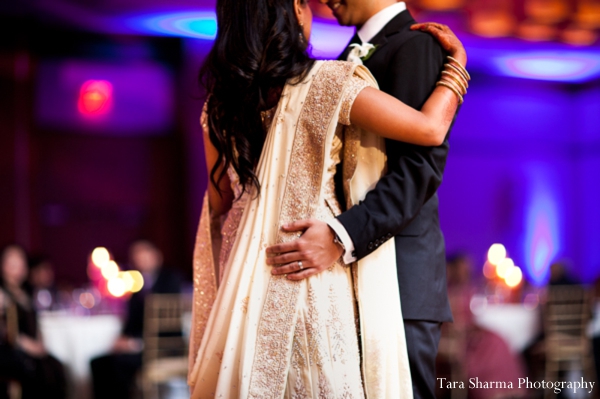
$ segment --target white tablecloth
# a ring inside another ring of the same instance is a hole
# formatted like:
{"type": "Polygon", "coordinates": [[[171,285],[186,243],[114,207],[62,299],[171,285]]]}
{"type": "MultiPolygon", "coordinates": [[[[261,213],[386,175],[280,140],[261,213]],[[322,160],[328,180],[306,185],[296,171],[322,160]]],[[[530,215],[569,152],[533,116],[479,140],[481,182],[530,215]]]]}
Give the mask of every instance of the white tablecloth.
{"type": "Polygon", "coordinates": [[[49,352],[63,363],[73,384],[72,391],[72,397],[79,399],[89,397],[90,369],[89,364],[91,359],[108,352],[121,331],[121,320],[115,315],[79,316],[52,313],[40,313],[40,327],[46,348],[49,352]]]}
{"type": "Polygon", "coordinates": [[[475,317],[475,323],[481,327],[494,332],[504,339],[514,353],[519,353],[529,346],[535,339],[541,331],[540,314],[539,306],[533,309],[525,307],[520,304],[485,304],[487,305],[473,306],[471,308],[475,317]]]}

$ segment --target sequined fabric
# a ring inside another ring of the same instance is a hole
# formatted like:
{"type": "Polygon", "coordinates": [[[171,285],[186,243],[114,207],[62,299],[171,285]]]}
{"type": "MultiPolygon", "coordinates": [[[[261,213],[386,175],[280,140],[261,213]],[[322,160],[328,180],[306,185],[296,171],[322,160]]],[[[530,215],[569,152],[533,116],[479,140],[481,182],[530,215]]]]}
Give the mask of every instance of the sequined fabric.
{"type": "Polygon", "coordinates": [[[349,80],[344,90],[343,98],[339,118],[339,123],[347,126],[351,125],[350,117],[351,111],[352,106],[356,98],[361,91],[366,87],[370,86],[368,82],[356,76],[352,76],[349,80]]]}
{"type": "Polygon", "coordinates": [[[199,228],[197,234],[193,261],[194,297],[194,310],[192,314],[192,329],[190,335],[190,370],[193,369],[196,359],[195,355],[198,351],[217,292],[216,270],[214,269],[210,222],[211,221],[208,198],[208,194],[206,194],[203,201],[203,205],[199,228]]]}
{"type": "Polygon", "coordinates": [[[229,167],[227,171],[234,197],[234,200],[231,208],[224,219],[221,229],[221,238],[222,236],[219,259],[218,261],[219,267],[219,283],[221,282],[229,256],[237,235],[238,227],[244,211],[249,195],[246,191],[242,194],[242,188],[239,182],[239,178],[232,167],[229,167]]]}
{"type": "MultiPolygon", "coordinates": [[[[319,201],[323,180],[325,142],[330,122],[334,117],[346,83],[351,75],[353,65],[343,62],[330,62],[323,65],[315,75],[299,117],[290,159],[290,166],[279,219],[280,224],[295,220],[307,219],[316,215],[318,206],[324,203],[319,201]]],[[[282,276],[272,276],[268,286],[259,326],[254,363],[250,383],[250,398],[257,399],[280,398],[279,393],[284,391],[288,381],[288,366],[291,353],[291,344],[301,288],[307,282],[293,282],[282,276]]],[[[297,235],[280,231],[276,242],[285,242],[295,239],[297,235]]]]}
{"type": "MultiPolygon", "coordinates": [[[[293,340],[291,366],[288,373],[285,399],[305,398],[333,398],[344,397],[357,399],[365,397],[359,372],[360,359],[355,321],[357,317],[352,283],[351,270],[338,261],[326,271],[307,280],[305,287],[301,289],[298,300],[298,310],[293,340]],[[308,391],[311,396],[305,396],[308,391]]],[[[325,220],[340,213],[340,207],[333,191],[328,188],[333,181],[342,148],[339,129],[333,138],[331,150],[324,176],[324,201],[318,206],[314,218],[325,220]]]]}
{"type": "MultiPolygon", "coordinates": [[[[352,284],[351,269],[335,262],[328,270],[298,283],[271,275],[271,267],[266,264],[265,248],[269,245],[295,239],[297,234],[283,234],[280,228],[283,223],[304,218],[326,219],[339,213],[341,208],[335,196],[334,175],[342,156],[353,156],[344,148],[343,125],[338,122],[349,110],[358,90],[349,88],[350,79],[357,66],[343,62],[317,62],[306,80],[295,85],[286,85],[276,111],[272,117],[262,119],[269,129],[257,171],[261,187],[260,195],[239,201],[241,212],[235,211],[235,203],[221,230],[224,239],[219,262],[223,264],[222,280],[208,318],[200,347],[192,355],[195,359],[190,376],[192,399],[218,398],[303,399],[351,398],[365,399],[356,325],[357,315],[352,284]],[[344,111],[342,104],[350,104],[344,111]]],[[[377,367],[377,363],[362,371],[376,370],[384,384],[393,383],[398,373],[377,367]]],[[[384,162],[379,143],[369,147],[380,152],[369,154],[369,165],[375,165],[376,176],[384,162]]],[[[360,194],[373,184],[374,179],[352,179],[362,184],[352,187],[360,194]]],[[[385,258],[395,275],[393,249],[385,258]]],[[[199,230],[199,244],[204,249],[211,240],[201,241],[205,230],[199,230]]],[[[199,299],[195,302],[194,317],[204,309],[198,307],[204,303],[199,299]]],[[[380,281],[368,289],[381,290],[380,281]]],[[[397,287],[393,300],[382,303],[397,303],[397,287]]],[[[201,262],[212,263],[212,257],[205,257],[201,262]]],[[[233,185],[236,177],[228,172],[233,185]]],[[[382,331],[381,325],[375,325],[375,331],[382,331]]],[[[388,399],[400,397],[394,393],[388,399]]]]}

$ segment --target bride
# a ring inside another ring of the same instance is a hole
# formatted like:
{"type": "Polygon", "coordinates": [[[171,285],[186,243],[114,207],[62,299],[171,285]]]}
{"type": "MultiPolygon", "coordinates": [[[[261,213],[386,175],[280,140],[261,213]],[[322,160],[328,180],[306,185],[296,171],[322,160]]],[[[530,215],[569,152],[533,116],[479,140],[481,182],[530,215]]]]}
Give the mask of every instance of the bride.
{"type": "MultiPolygon", "coordinates": [[[[412,393],[396,276],[394,246],[390,240],[369,256],[350,267],[336,262],[325,272],[300,281],[272,275],[266,260],[265,247],[294,239],[295,235],[281,231],[283,223],[310,218],[326,219],[339,214],[343,208],[360,201],[385,170],[384,137],[430,147],[441,143],[465,91],[443,78],[420,112],[381,92],[367,69],[348,62],[312,60],[306,52],[311,30],[312,15],[307,0],[217,0],[218,36],[202,71],[209,94],[202,118],[210,183],[203,207],[194,256],[194,306],[190,350],[189,382],[193,398],[411,398],[412,393]],[[334,177],[338,163],[343,163],[343,186],[346,202],[341,204],[335,194],[334,177]]],[[[452,57],[448,61],[460,81],[467,57],[461,43],[446,27],[436,24],[420,24],[413,27],[433,34],[452,57]]]]}

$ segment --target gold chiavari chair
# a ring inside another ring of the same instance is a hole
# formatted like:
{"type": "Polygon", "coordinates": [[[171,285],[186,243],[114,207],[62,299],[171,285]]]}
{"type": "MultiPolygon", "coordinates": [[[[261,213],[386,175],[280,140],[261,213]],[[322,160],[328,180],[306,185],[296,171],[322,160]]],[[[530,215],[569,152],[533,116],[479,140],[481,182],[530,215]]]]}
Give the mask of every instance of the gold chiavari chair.
{"type": "MultiPolygon", "coordinates": [[[[595,381],[595,374],[592,353],[591,341],[587,336],[586,331],[591,315],[589,294],[584,287],[577,285],[565,285],[563,286],[549,286],[548,295],[544,310],[544,324],[545,340],[544,345],[546,359],[545,370],[545,377],[547,381],[556,381],[559,377],[559,373],[574,370],[581,370],[588,381],[595,381]]],[[[551,390],[546,390],[545,394],[546,398],[554,395],[551,390]]]]}
{"type": "Polygon", "coordinates": [[[146,298],[144,316],[144,331],[143,335],[144,345],[142,356],[142,390],[144,399],[157,399],[159,395],[159,385],[175,378],[187,378],[188,366],[188,343],[183,330],[184,317],[191,311],[191,296],[176,294],[151,294],[146,298]]]}

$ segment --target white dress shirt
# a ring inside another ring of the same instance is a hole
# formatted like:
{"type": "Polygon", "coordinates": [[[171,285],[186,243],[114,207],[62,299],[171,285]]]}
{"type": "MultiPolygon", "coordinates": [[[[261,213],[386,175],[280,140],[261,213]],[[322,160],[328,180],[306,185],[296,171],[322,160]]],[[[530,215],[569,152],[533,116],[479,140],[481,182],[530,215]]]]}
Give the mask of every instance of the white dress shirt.
{"type": "MultiPolygon", "coordinates": [[[[373,39],[393,18],[406,9],[405,2],[398,2],[383,9],[369,18],[365,24],[359,29],[357,33],[363,44],[373,39]]],[[[337,219],[333,218],[326,222],[334,231],[344,246],[345,250],[342,258],[345,264],[351,263],[357,260],[355,253],[355,246],[347,231],[341,223],[337,219]]]]}

